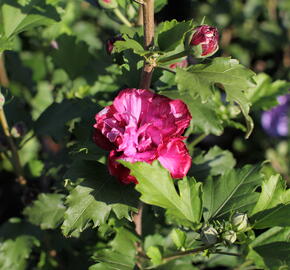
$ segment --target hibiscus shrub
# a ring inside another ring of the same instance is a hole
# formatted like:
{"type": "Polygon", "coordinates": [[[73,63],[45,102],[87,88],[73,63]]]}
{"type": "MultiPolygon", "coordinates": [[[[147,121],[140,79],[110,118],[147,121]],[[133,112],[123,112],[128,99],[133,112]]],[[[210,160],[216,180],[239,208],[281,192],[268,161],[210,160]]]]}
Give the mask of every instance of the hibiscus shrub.
{"type": "Polygon", "coordinates": [[[93,270],[170,269],[288,269],[290,262],[290,192],[283,177],[274,170],[270,163],[261,159],[258,164],[244,164],[230,152],[216,145],[205,150],[200,147],[201,142],[208,142],[234,129],[244,134],[243,144],[255,131],[250,111],[269,110],[262,115],[262,124],[269,134],[287,136],[288,132],[289,92],[290,84],[282,80],[272,81],[267,74],[257,74],[236,59],[221,54],[222,44],[220,39],[223,29],[202,21],[192,20],[154,22],[154,15],[167,4],[167,0],[92,0],[86,1],[44,0],[32,1],[0,1],[0,119],[1,187],[0,266],[0,270],[49,269],[88,269],[93,270]]]}

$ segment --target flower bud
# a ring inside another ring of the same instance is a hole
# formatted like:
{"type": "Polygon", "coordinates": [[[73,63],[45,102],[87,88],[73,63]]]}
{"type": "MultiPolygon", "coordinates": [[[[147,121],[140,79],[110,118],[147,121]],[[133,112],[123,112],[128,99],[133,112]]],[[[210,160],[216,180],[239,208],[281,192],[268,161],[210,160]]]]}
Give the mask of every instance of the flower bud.
{"type": "Polygon", "coordinates": [[[232,219],[232,223],[235,228],[236,231],[241,232],[246,230],[248,226],[248,219],[247,214],[237,213],[234,215],[233,215],[232,219]]]}
{"type": "Polygon", "coordinates": [[[119,36],[113,37],[111,38],[106,41],[106,50],[109,55],[111,55],[113,52],[114,47],[114,43],[117,41],[124,41],[124,37],[123,39],[122,35],[117,35],[119,36]]]}
{"type": "Polygon", "coordinates": [[[27,131],[27,130],[26,126],[24,122],[19,122],[14,125],[13,126],[11,129],[11,135],[15,138],[19,138],[25,135],[27,131]]]}
{"type": "Polygon", "coordinates": [[[217,241],[218,236],[218,232],[211,226],[205,226],[207,227],[202,228],[201,237],[202,242],[206,245],[211,245],[216,243],[217,241]]]}
{"type": "Polygon", "coordinates": [[[98,0],[99,5],[104,8],[108,9],[112,9],[117,8],[118,5],[117,0],[98,0]]]}
{"type": "Polygon", "coordinates": [[[187,47],[192,51],[193,55],[197,58],[201,58],[208,57],[214,54],[218,49],[219,48],[218,43],[219,35],[217,29],[214,27],[206,25],[200,25],[202,26],[198,26],[191,32],[191,36],[187,42],[187,47]]]}
{"type": "Polygon", "coordinates": [[[228,244],[232,244],[237,240],[237,236],[235,232],[233,230],[229,230],[229,231],[224,232],[222,236],[223,240],[228,244]]]}
{"type": "Polygon", "coordinates": [[[2,109],[5,103],[5,98],[1,92],[0,93],[0,109],[2,109]]]}

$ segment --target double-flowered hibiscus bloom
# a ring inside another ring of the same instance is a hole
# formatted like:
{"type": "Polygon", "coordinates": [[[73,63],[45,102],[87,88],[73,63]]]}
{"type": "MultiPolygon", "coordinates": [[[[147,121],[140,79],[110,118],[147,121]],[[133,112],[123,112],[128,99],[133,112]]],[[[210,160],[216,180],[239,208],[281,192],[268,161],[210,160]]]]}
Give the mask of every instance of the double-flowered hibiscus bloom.
{"type": "Polygon", "coordinates": [[[116,160],[123,160],[131,162],[143,161],[149,163],[157,159],[165,168],[169,170],[173,178],[181,178],[185,176],[189,169],[191,164],[191,158],[181,136],[184,131],[189,125],[191,117],[186,105],[180,100],[173,100],[161,95],[156,94],[148,90],[140,89],[125,89],[120,92],[111,105],[106,107],[95,116],[96,122],[94,136],[94,140],[97,145],[107,150],[111,150],[108,160],[108,164],[110,173],[115,176],[123,183],[137,183],[136,178],[130,175],[130,171],[116,160]]]}

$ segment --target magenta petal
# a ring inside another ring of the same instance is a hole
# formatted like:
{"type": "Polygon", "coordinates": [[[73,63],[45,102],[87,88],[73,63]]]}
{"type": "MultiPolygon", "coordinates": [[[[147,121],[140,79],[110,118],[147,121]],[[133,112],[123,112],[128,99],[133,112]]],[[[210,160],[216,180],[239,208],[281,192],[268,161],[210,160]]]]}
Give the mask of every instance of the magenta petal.
{"type": "Polygon", "coordinates": [[[159,147],[158,150],[158,155],[159,155],[158,159],[162,165],[164,167],[170,171],[172,177],[175,178],[183,178],[187,173],[191,165],[191,158],[185,145],[181,138],[173,138],[159,147]]]}
{"type": "Polygon", "coordinates": [[[121,159],[123,159],[122,158],[118,152],[113,150],[113,151],[110,152],[108,160],[108,165],[109,171],[111,175],[117,177],[119,181],[125,184],[135,183],[136,184],[138,183],[135,177],[130,175],[130,170],[115,160],[121,159]]]}
{"type": "Polygon", "coordinates": [[[143,161],[149,163],[157,159],[169,170],[174,178],[181,178],[186,175],[191,163],[191,159],[182,140],[184,139],[181,135],[188,126],[191,120],[191,116],[186,105],[180,100],[173,100],[164,96],[153,93],[149,90],[141,89],[123,89],[115,99],[112,105],[106,107],[96,115],[96,119],[94,139],[95,143],[105,149],[112,150],[109,157],[108,162],[110,173],[115,176],[123,183],[136,182],[136,179],[129,174],[130,171],[116,161],[118,159],[122,159],[130,162],[143,161]]]}
{"type": "Polygon", "coordinates": [[[171,112],[175,118],[175,123],[177,126],[177,130],[175,134],[176,136],[180,136],[189,125],[192,118],[186,105],[183,101],[179,100],[173,100],[170,102],[171,112]]]}

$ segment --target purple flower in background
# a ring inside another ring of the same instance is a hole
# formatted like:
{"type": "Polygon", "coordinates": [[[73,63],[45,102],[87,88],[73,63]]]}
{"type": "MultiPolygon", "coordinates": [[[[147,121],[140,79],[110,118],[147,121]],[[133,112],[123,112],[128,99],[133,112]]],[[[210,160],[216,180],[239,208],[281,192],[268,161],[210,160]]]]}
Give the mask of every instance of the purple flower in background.
{"type": "Polygon", "coordinates": [[[290,94],[289,94],[282,96],[278,97],[278,99],[279,105],[275,107],[270,110],[263,112],[261,120],[262,125],[265,131],[271,136],[276,136],[274,137],[282,136],[286,136],[290,133],[288,131],[289,125],[290,103],[290,94]]]}

